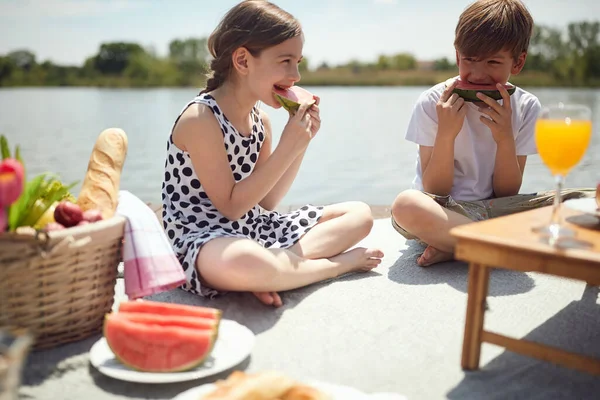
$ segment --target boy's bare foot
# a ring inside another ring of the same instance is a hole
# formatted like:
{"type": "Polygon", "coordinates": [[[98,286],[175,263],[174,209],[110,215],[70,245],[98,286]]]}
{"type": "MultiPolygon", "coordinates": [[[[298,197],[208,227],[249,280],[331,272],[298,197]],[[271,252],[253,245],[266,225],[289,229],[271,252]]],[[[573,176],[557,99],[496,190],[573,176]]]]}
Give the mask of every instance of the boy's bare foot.
{"type": "Polygon", "coordinates": [[[417,259],[417,264],[422,267],[426,267],[440,262],[449,261],[454,259],[454,254],[452,253],[444,252],[435,248],[435,247],[429,245],[424,251],[422,255],[417,259]]]}
{"type": "Polygon", "coordinates": [[[381,263],[381,259],[384,255],[382,251],[377,249],[359,247],[345,252],[330,258],[330,261],[339,264],[341,274],[352,272],[367,272],[378,266],[381,263]]]}
{"type": "Polygon", "coordinates": [[[282,301],[278,293],[276,292],[252,292],[260,301],[266,305],[271,305],[275,307],[279,307],[282,306],[282,301]]]}

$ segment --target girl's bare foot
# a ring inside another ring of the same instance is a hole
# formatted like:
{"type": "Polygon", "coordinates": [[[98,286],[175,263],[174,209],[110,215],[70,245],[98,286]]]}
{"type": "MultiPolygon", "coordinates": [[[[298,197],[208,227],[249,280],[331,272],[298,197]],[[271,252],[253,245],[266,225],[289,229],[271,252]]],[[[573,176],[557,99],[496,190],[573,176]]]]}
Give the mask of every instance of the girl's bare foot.
{"type": "Polygon", "coordinates": [[[431,246],[427,246],[423,253],[417,260],[417,264],[422,267],[426,267],[434,264],[446,261],[454,260],[454,254],[452,253],[444,252],[435,248],[431,246]]]}
{"type": "Polygon", "coordinates": [[[330,258],[331,262],[338,263],[341,271],[340,275],[349,272],[367,272],[378,266],[381,262],[381,260],[384,255],[382,251],[377,249],[359,247],[345,252],[330,258]]]}
{"type": "Polygon", "coordinates": [[[271,305],[275,307],[279,307],[282,306],[282,301],[278,293],[276,292],[252,292],[260,301],[266,305],[271,305]]]}

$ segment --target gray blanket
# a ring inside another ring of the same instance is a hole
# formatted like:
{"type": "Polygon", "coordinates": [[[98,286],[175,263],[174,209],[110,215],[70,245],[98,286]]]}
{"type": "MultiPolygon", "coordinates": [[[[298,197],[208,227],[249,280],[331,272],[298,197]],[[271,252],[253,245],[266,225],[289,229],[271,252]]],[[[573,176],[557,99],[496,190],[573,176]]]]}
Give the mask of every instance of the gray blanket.
{"type": "MultiPolygon", "coordinates": [[[[600,378],[514,354],[494,346],[483,345],[481,371],[464,373],[459,367],[466,305],[467,269],[465,263],[451,262],[424,269],[417,266],[415,260],[424,248],[413,242],[406,242],[391,228],[389,218],[376,221],[372,232],[361,245],[378,246],[386,252],[383,264],[370,273],[351,275],[281,294],[285,305],[277,310],[264,306],[250,294],[233,293],[211,301],[177,290],[153,296],[153,300],[213,306],[223,310],[223,317],[247,325],[256,334],[256,343],[250,357],[235,368],[251,372],[268,369],[281,371],[297,379],[313,379],[355,387],[365,392],[390,391],[405,395],[409,399],[585,399],[600,398],[600,378]]],[[[486,328],[497,332],[555,345],[565,349],[600,357],[600,324],[597,288],[587,286],[582,282],[536,274],[497,270],[492,272],[486,317],[486,328]]],[[[119,381],[103,376],[89,364],[87,353],[99,335],[86,340],[31,355],[25,373],[21,395],[23,399],[168,399],[189,388],[228,376],[231,370],[202,380],[166,385],[144,385],[119,381]]],[[[117,286],[117,301],[123,298],[123,289],[120,281],[117,286]]]]}

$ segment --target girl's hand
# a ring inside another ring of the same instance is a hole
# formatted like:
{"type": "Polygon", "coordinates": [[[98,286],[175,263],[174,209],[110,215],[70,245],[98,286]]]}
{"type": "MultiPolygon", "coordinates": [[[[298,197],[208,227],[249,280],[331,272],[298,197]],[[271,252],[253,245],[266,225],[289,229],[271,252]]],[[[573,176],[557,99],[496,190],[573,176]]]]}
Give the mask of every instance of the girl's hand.
{"type": "MultiPolygon", "coordinates": [[[[302,103],[294,115],[290,117],[282,133],[280,141],[280,146],[283,146],[287,151],[292,152],[294,156],[299,154],[305,150],[313,136],[313,116],[308,112],[308,108],[312,105],[308,103],[302,103]]],[[[318,110],[316,115],[318,118],[318,110]]]]}
{"type": "Polygon", "coordinates": [[[313,106],[309,108],[307,113],[310,114],[311,120],[311,129],[312,137],[314,138],[320,128],[321,123],[320,114],[320,110],[318,106],[318,102],[320,101],[316,97],[317,101],[313,106]]]}

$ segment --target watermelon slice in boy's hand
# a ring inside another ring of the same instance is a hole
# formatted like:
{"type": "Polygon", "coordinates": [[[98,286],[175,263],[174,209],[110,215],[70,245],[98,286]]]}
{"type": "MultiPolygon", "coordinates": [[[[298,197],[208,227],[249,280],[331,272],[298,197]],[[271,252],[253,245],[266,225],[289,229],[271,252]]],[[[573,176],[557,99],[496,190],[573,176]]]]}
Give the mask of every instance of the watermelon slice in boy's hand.
{"type": "MultiPolygon", "coordinates": [[[[495,84],[484,85],[471,83],[463,81],[458,77],[456,86],[453,90],[453,93],[455,93],[466,101],[471,102],[482,102],[477,96],[477,93],[481,93],[495,100],[502,100],[502,95],[498,89],[497,89],[495,84]]],[[[516,87],[508,82],[504,87],[510,96],[515,92],[516,87]]],[[[452,84],[456,78],[451,78],[446,81],[446,87],[452,84]]]]}
{"type": "Polygon", "coordinates": [[[293,114],[297,111],[301,104],[308,101],[311,105],[317,102],[316,101],[315,96],[307,90],[302,88],[298,86],[292,86],[286,89],[279,87],[274,87],[273,91],[276,99],[281,104],[284,109],[293,114]]]}

